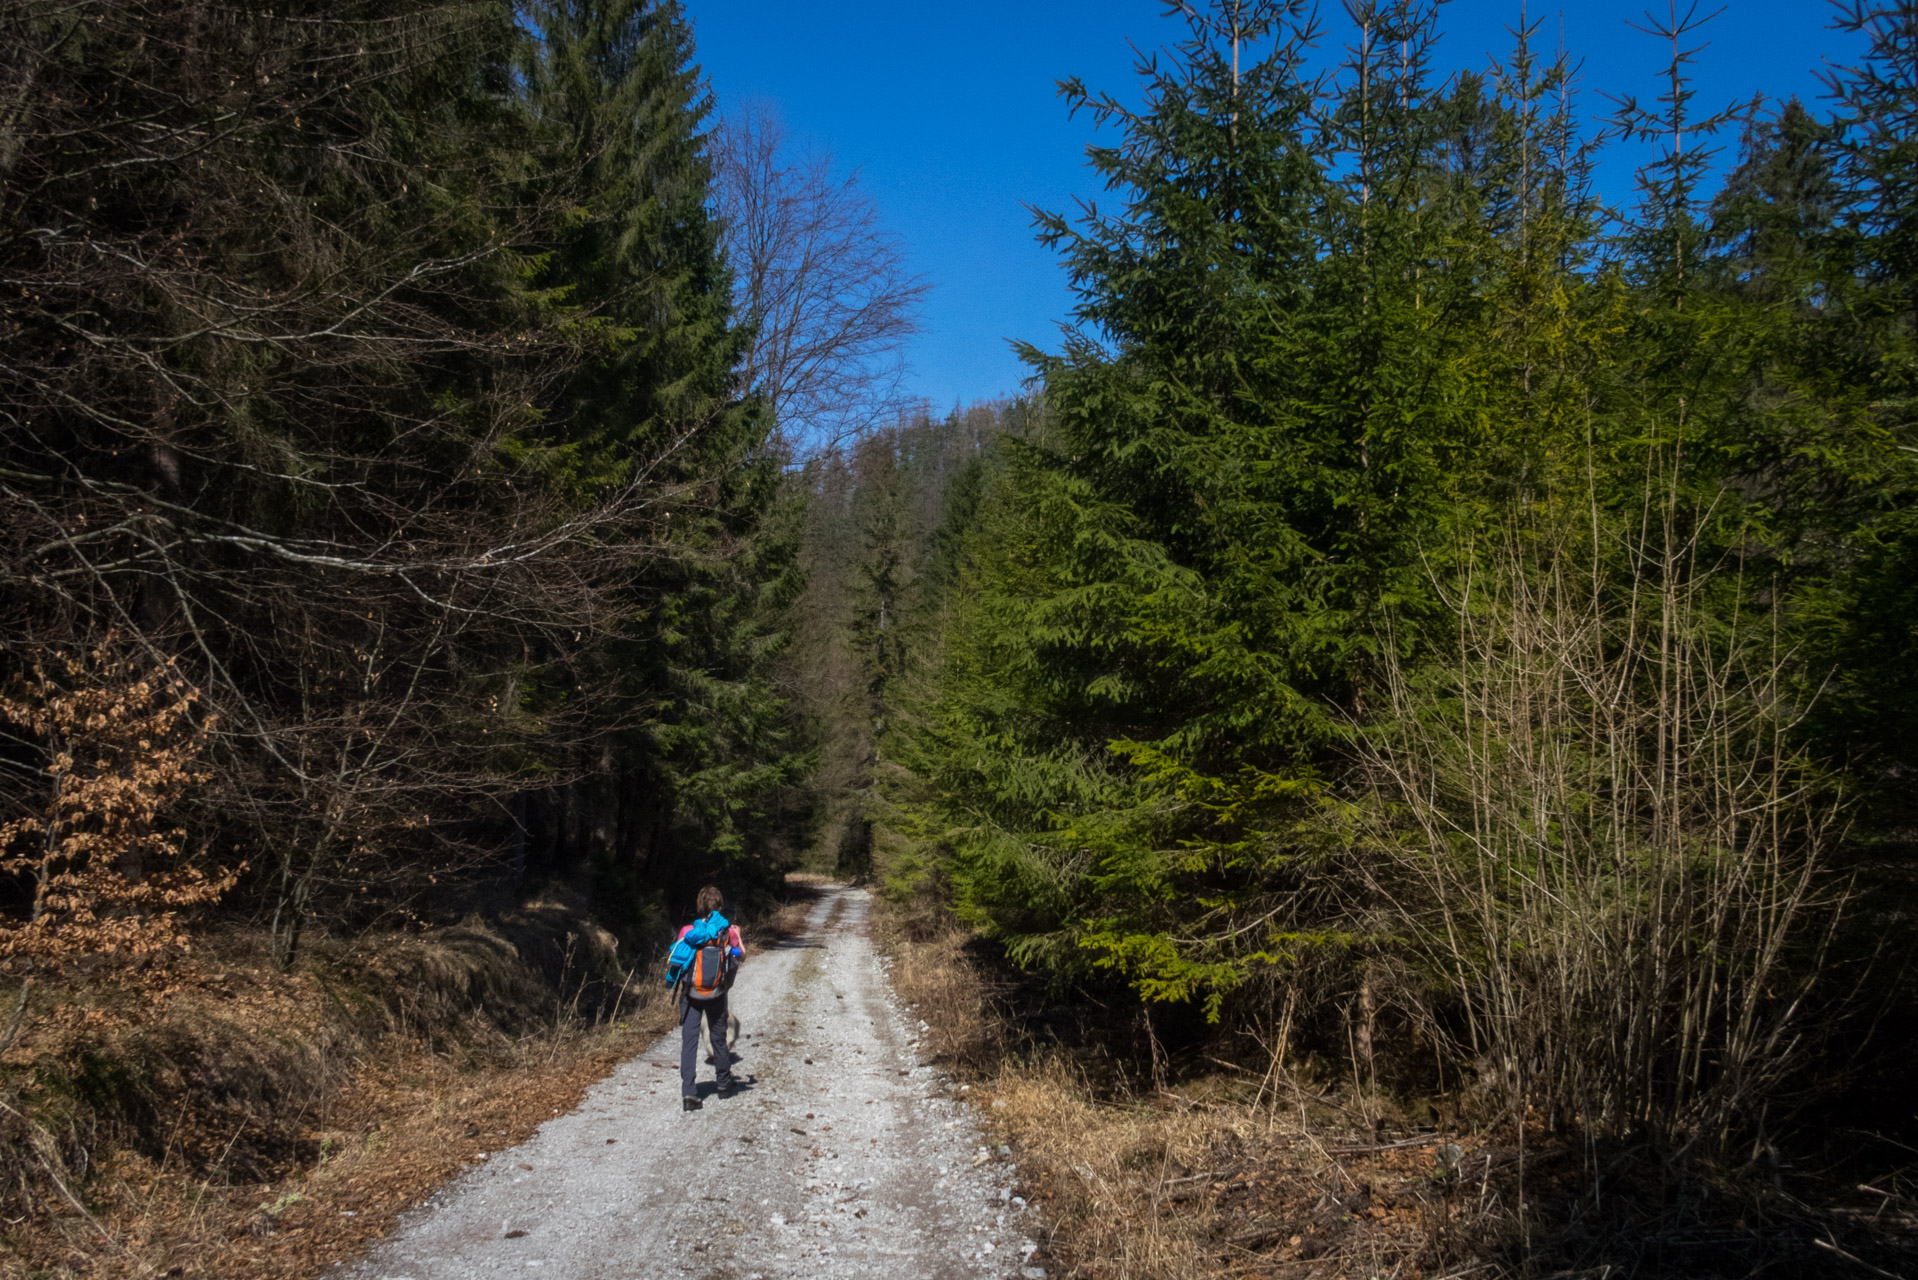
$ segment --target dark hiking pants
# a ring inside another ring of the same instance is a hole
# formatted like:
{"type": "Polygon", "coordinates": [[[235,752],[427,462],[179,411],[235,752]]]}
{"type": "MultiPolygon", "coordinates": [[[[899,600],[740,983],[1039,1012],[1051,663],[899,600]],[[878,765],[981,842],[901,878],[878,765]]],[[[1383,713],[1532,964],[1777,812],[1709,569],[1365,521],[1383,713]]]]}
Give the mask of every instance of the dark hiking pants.
{"type": "Polygon", "coordinates": [[[703,1013],[711,1043],[718,1084],[723,1087],[730,1083],[731,1058],[727,1048],[727,996],[723,993],[704,1001],[682,998],[680,1011],[682,1038],[681,1065],[682,1097],[697,1097],[696,1082],[701,1019],[703,1013]]]}

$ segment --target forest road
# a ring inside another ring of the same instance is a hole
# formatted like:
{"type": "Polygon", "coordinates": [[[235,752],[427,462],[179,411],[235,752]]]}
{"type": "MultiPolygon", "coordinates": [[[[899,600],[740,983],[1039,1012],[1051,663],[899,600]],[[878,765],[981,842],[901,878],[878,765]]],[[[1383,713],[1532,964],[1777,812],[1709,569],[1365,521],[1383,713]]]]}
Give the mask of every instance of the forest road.
{"type": "Polygon", "coordinates": [[[809,915],[805,934],[747,959],[730,998],[742,1025],[740,1077],[753,1082],[729,1100],[712,1097],[711,1067],[702,1067],[703,1111],[680,1110],[677,1030],[617,1069],[568,1114],[552,1119],[522,1146],[497,1152],[414,1210],[351,1274],[361,1280],[471,1280],[530,1276],[561,1280],[772,1280],[881,1276],[894,1280],[1043,1276],[1029,1264],[1023,1203],[1013,1201],[1011,1164],[986,1146],[970,1107],[917,1054],[917,1023],[900,1008],[868,931],[869,897],[863,890],[831,885],[809,915]]]}

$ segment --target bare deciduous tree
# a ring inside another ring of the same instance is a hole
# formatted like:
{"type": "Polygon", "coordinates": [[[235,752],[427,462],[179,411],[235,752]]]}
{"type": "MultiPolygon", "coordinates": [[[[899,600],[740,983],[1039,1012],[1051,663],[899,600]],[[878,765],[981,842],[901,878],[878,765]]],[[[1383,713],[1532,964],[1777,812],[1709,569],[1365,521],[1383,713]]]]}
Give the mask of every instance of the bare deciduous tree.
{"type": "Polygon", "coordinates": [[[909,272],[897,237],[882,227],[876,209],[858,185],[858,173],[836,174],[831,153],[810,151],[797,155],[773,109],[755,102],[737,111],[712,135],[715,192],[737,288],[740,317],[754,332],[743,374],[770,404],[780,444],[791,453],[817,452],[899,415],[902,344],[919,328],[917,311],[930,286],[909,272]]]}
{"type": "Polygon", "coordinates": [[[1414,671],[1388,653],[1385,664],[1392,716],[1363,735],[1360,752],[1379,804],[1372,848],[1383,924],[1411,965],[1402,1003],[1420,1013],[1427,1034],[1478,1069],[1477,1088],[1511,1115],[1590,1133],[1650,1133],[1683,1148],[1722,1152],[1736,1135],[1762,1132],[1764,1103],[1806,1051],[1822,958],[1842,902],[1824,868],[1843,817],[1790,737],[1794,715],[1777,616],[1712,617],[1704,603],[1740,565],[1703,560],[1688,533],[1677,460],[1657,456],[1638,533],[1621,536],[1629,568],[1612,572],[1597,511],[1577,503],[1473,554],[1449,600],[1459,628],[1451,670],[1414,671]]]}

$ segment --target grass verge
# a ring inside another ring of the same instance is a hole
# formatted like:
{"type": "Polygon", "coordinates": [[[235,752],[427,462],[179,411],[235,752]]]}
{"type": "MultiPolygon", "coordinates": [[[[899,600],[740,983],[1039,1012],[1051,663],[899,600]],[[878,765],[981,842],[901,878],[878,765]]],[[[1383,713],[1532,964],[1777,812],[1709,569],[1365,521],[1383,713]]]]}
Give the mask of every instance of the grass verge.
{"type": "Polygon", "coordinates": [[[1602,1280],[1650,1277],[1918,1276],[1918,1204],[1902,1181],[1860,1186],[1775,1168],[1724,1170],[1671,1165],[1642,1150],[1599,1148],[1545,1135],[1435,1128],[1410,1121],[1433,1110],[1359,1095],[1329,1072],[1264,1051],[1245,1063],[1228,1060],[1215,1039],[1167,1055],[1145,1025],[1126,1062],[1114,1061],[1116,1036],[1074,1040],[1033,1030],[1048,1024],[962,927],[924,907],[882,901],[875,922],[898,992],[922,1021],[933,1056],[959,1078],[1022,1165],[1026,1195],[1047,1223],[1038,1260],[1055,1280],[1197,1280],[1201,1277],[1422,1280],[1470,1276],[1602,1280]]]}
{"type": "MultiPolygon", "coordinates": [[[[324,942],[291,974],[269,963],[262,939],[237,934],[209,940],[159,982],[99,976],[34,988],[19,1035],[0,1068],[0,1275],[27,1277],[220,1277],[224,1280],[293,1280],[357,1257],[406,1210],[463,1169],[525,1140],[543,1121],[572,1108],[591,1085],[673,1025],[670,999],[645,966],[631,973],[617,959],[613,939],[567,902],[535,902],[505,917],[430,932],[324,942]]],[[[800,900],[748,925],[749,937],[775,938],[807,904],[800,900]]]]}

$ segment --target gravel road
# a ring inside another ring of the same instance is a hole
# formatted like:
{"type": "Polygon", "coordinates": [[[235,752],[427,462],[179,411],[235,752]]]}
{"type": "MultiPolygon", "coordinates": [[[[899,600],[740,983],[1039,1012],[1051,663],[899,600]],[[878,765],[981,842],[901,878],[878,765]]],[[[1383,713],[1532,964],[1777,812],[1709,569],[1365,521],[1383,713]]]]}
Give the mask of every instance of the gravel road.
{"type": "Polygon", "coordinates": [[[1007,1155],[987,1148],[969,1106],[936,1068],[917,1064],[917,1024],[896,1001],[868,931],[869,896],[862,890],[832,886],[810,913],[806,934],[747,960],[730,999],[742,1025],[740,1078],[752,1082],[729,1100],[711,1097],[711,1067],[703,1068],[704,1111],[683,1114],[679,1103],[677,1030],[590,1091],[577,1110],[546,1123],[526,1144],[494,1154],[421,1205],[353,1274],[361,1280],[453,1280],[532,1275],[569,1280],[771,1280],[881,1276],[894,1280],[1039,1278],[1007,1155]]]}

